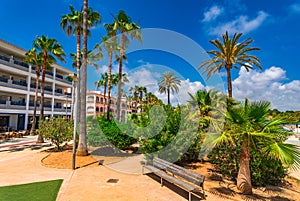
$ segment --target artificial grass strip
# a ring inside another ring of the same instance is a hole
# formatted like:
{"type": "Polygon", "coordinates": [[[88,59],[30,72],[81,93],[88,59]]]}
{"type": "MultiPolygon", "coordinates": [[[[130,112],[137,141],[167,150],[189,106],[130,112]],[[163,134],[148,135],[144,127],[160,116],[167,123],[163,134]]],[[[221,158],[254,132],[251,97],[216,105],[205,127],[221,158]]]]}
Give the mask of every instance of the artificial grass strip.
{"type": "Polygon", "coordinates": [[[63,181],[62,179],[58,179],[60,180],[55,180],[25,184],[9,186],[0,187],[0,201],[55,201],[57,197],[60,188],[63,181]]]}

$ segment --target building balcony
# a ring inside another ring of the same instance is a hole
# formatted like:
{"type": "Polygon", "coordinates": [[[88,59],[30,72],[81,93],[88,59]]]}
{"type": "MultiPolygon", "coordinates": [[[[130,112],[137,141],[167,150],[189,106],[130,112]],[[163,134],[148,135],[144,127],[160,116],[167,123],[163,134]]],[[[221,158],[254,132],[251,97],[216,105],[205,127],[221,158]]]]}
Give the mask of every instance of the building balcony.
{"type": "Polygon", "coordinates": [[[23,62],[15,60],[13,60],[9,58],[2,55],[0,55],[0,63],[2,63],[3,64],[11,67],[14,68],[28,72],[29,70],[29,65],[23,62]]]}
{"type": "Polygon", "coordinates": [[[0,108],[3,109],[12,109],[25,110],[26,108],[26,103],[25,103],[21,101],[13,101],[1,100],[0,103],[0,108]]]}
{"type": "Polygon", "coordinates": [[[27,91],[27,83],[22,82],[14,80],[11,80],[6,78],[2,78],[0,81],[0,86],[4,86],[10,88],[22,89],[26,91],[27,91]]]}

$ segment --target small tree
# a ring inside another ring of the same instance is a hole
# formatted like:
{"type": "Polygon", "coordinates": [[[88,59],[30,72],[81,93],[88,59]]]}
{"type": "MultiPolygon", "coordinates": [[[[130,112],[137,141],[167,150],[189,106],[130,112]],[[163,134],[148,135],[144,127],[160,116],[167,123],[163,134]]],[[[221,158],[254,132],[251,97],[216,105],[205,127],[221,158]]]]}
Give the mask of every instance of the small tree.
{"type": "Polygon", "coordinates": [[[57,150],[60,151],[62,150],[62,147],[60,147],[61,144],[65,142],[69,141],[72,139],[73,129],[73,124],[72,120],[68,119],[65,119],[61,117],[57,117],[59,118],[52,118],[48,120],[42,120],[39,122],[40,124],[38,131],[39,134],[45,138],[51,140],[51,142],[55,145],[57,150]]]}

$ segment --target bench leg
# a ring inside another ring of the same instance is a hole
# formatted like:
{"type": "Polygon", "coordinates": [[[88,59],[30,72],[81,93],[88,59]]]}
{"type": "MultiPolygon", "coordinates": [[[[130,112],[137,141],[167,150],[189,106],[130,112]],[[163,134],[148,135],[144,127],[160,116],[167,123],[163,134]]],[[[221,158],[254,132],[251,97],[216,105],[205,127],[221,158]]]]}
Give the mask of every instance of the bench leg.
{"type": "Polygon", "coordinates": [[[191,201],[191,192],[189,192],[189,201],[191,201]]]}
{"type": "Polygon", "coordinates": [[[161,176],[161,187],[163,187],[163,178],[161,176]]]}

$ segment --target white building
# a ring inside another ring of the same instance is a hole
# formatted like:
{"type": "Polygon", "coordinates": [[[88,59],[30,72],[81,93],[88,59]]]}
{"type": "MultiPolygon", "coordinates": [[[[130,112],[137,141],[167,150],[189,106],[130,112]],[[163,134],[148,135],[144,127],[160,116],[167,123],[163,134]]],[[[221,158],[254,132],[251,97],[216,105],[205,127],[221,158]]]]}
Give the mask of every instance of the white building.
{"type": "MultiPolygon", "coordinates": [[[[35,79],[36,81],[35,67],[23,62],[25,56],[26,50],[20,48],[4,41],[0,40],[0,130],[13,129],[17,130],[28,129],[33,113],[33,103],[35,95],[35,79]]],[[[56,64],[46,73],[45,87],[44,115],[50,117],[60,115],[71,115],[71,103],[72,99],[71,95],[72,83],[66,80],[65,77],[70,74],[74,72],[56,64]]],[[[40,108],[37,106],[37,117],[39,114],[40,108]]]]}

